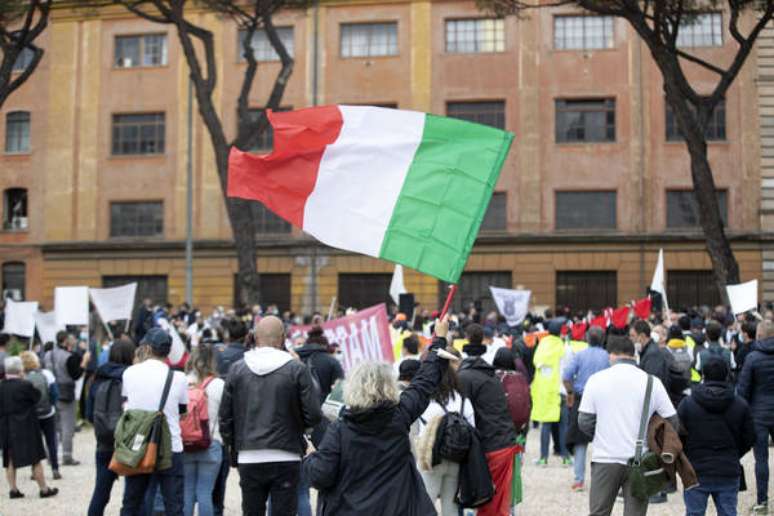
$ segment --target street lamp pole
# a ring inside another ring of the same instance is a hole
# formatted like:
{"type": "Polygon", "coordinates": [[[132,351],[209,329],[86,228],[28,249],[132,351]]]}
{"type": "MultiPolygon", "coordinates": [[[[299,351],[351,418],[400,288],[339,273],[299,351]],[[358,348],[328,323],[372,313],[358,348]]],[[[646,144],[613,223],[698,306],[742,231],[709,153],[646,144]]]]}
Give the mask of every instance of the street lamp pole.
{"type": "Polygon", "coordinates": [[[188,87],[187,137],[187,157],[186,180],[186,231],[185,254],[185,299],[189,306],[193,306],[193,269],[192,265],[193,261],[193,177],[192,149],[193,89],[193,82],[189,76],[188,87]]]}

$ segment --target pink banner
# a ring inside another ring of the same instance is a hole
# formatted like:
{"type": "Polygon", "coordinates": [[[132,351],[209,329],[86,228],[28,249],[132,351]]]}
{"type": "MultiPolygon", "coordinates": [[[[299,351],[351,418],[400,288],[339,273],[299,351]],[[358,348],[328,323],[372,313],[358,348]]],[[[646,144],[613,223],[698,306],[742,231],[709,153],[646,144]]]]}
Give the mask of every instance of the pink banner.
{"type": "MultiPolygon", "coordinates": [[[[322,327],[329,342],[338,344],[342,352],[342,366],[346,372],[359,363],[367,360],[393,362],[393,355],[387,314],[385,303],[356,312],[358,313],[324,323],[322,327]]],[[[288,335],[291,339],[300,334],[305,334],[312,326],[295,326],[290,328],[288,335]]]]}

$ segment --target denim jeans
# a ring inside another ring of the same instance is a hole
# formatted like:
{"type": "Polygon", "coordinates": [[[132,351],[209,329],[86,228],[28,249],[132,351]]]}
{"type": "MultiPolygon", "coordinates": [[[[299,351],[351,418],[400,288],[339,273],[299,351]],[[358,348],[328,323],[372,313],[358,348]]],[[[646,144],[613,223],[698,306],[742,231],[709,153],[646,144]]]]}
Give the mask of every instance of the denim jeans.
{"type": "Polygon", "coordinates": [[[769,477],[768,454],[768,444],[770,435],[774,438],[774,427],[765,426],[755,423],[756,440],[754,446],[755,470],[757,499],[757,503],[761,504],[768,501],[768,487],[769,477]]]}
{"type": "Polygon", "coordinates": [[[164,502],[166,516],[183,516],[184,473],[182,453],[172,453],[172,467],[166,470],[159,471],[150,475],[139,475],[126,477],[125,486],[121,516],[143,516],[146,494],[150,489],[152,480],[157,481],[160,487],[164,502]]]}
{"type": "Polygon", "coordinates": [[[184,502],[184,516],[193,516],[194,508],[198,503],[198,516],[214,516],[212,493],[219,472],[222,459],[222,445],[218,442],[213,440],[207,450],[196,452],[187,452],[183,454],[184,471],[185,475],[184,502]]]}
{"type": "MultiPolygon", "coordinates": [[[[552,435],[552,425],[562,425],[561,421],[559,422],[549,423],[545,422],[541,423],[540,442],[540,458],[548,460],[550,443],[552,435]]],[[[566,431],[562,431],[561,426],[559,432],[560,440],[559,445],[560,453],[563,458],[569,458],[569,454],[564,441],[566,431]]]]}
{"type": "Polygon", "coordinates": [[[265,516],[267,499],[271,496],[272,500],[272,516],[296,516],[298,503],[298,487],[300,472],[300,460],[291,462],[283,462],[248,464],[239,464],[238,469],[240,476],[240,485],[242,492],[242,508],[244,516],[265,516]]]}
{"type": "Polygon", "coordinates": [[[56,418],[54,414],[52,416],[39,420],[40,428],[45,440],[48,459],[53,471],[57,471],[59,468],[56,423],[56,418]]]}
{"type": "Polygon", "coordinates": [[[583,483],[585,480],[585,466],[587,449],[588,445],[579,443],[574,445],[574,470],[575,482],[583,483]]]}
{"type": "Polygon", "coordinates": [[[114,483],[118,479],[117,475],[108,469],[109,464],[113,453],[112,451],[96,451],[96,477],[95,484],[90,504],[88,508],[88,516],[103,516],[105,508],[109,501],[112,488],[114,483]]]}
{"type": "Polygon", "coordinates": [[[708,499],[711,495],[716,508],[717,516],[737,516],[737,503],[739,484],[739,479],[726,482],[709,482],[699,479],[699,485],[689,490],[684,491],[684,501],[686,509],[686,516],[704,516],[707,511],[708,499]]]}

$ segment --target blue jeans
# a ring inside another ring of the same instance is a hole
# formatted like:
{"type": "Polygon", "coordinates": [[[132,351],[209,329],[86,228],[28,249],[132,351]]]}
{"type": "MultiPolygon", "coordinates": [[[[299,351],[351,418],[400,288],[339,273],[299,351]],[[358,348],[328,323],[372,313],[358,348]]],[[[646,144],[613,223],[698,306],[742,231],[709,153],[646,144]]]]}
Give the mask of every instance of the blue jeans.
{"type": "Polygon", "coordinates": [[[737,516],[737,503],[739,484],[739,480],[727,482],[705,482],[700,479],[699,485],[689,490],[684,491],[684,501],[686,509],[686,516],[705,516],[708,503],[708,497],[712,497],[718,516],[737,516]]]}
{"type": "Polygon", "coordinates": [[[587,449],[588,444],[574,444],[574,471],[575,481],[581,483],[585,482],[585,468],[587,449]]]}
{"type": "MultiPolygon", "coordinates": [[[[561,422],[554,422],[552,423],[545,422],[541,423],[540,444],[540,458],[548,460],[550,443],[552,433],[552,426],[555,425],[561,425],[561,422]]],[[[560,441],[559,443],[560,453],[563,458],[569,458],[569,453],[564,442],[566,431],[562,431],[561,426],[560,427],[560,441]]]]}
{"type": "Polygon", "coordinates": [[[88,516],[103,516],[105,508],[109,501],[112,488],[114,483],[118,479],[117,475],[108,469],[109,464],[113,453],[112,451],[97,451],[95,459],[96,467],[96,478],[93,492],[88,511],[88,516]]]}
{"type": "Polygon", "coordinates": [[[209,449],[198,452],[187,452],[183,454],[184,471],[185,475],[184,500],[184,516],[193,516],[194,506],[198,504],[198,516],[214,516],[212,493],[219,472],[222,459],[222,445],[216,441],[212,441],[209,449]]]}
{"type": "Polygon", "coordinates": [[[769,427],[755,423],[756,440],[754,444],[755,471],[757,498],[757,503],[761,504],[768,501],[768,487],[769,477],[768,454],[768,444],[770,435],[774,436],[774,427],[769,427]]]}
{"type": "Polygon", "coordinates": [[[154,491],[147,493],[152,500],[156,492],[151,487],[152,479],[160,486],[165,508],[165,515],[170,516],[183,516],[184,473],[182,452],[172,454],[172,467],[166,470],[159,471],[150,475],[139,475],[126,477],[125,486],[121,516],[142,516],[146,497],[146,491],[154,491]]]}
{"type": "Polygon", "coordinates": [[[54,415],[39,420],[40,428],[45,440],[48,460],[54,472],[59,470],[57,441],[56,424],[56,416],[54,415]]]}

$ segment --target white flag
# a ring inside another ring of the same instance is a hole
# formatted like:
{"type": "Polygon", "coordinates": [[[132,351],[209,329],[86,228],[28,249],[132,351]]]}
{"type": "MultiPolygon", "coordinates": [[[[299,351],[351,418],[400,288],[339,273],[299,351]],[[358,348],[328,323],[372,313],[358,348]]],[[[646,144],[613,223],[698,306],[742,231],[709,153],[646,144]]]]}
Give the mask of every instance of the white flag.
{"type": "Polygon", "coordinates": [[[168,356],[169,362],[171,364],[177,364],[183,357],[186,350],[185,346],[179,334],[174,327],[165,319],[162,318],[158,320],[159,327],[163,329],[169,333],[172,343],[170,352],[168,356]]]}
{"type": "Polygon", "coordinates": [[[667,310],[669,310],[669,306],[667,301],[664,264],[663,249],[660,249],[657,264],[654,273],[650,288],[652,291],[660,293],[663,303],[663,307],[667,310]]]}
{"type": "Polygon", "coordinates": [[[56,322],[56,315],[55,311],[45,312],[36,311],[34,315],[35,326],[43,344],[50,342],[56,342],[56,335],[59,330],[64,330],[64,326],[58,326],[56,322]]]}
{"type": "Polygon", "coordinates": [[[735,315],[751,310],[757,309],[758,299],[758,280],[756,279],[742,284],[732,285],[727,285],[726,289],[732,310],[735,315]]]}
{"type": "MultiPolygon", "coordinates": [[[[399,305],[399,295],[407,293],[404,283],[403,278],[403,272],[402,265],[396,265],[394,271],[391,282],[389,293],[396,305],[399,305]]],[[[412,314],[406,314],[409,316],[412,314]]]]}
{"type": "Polygon", "coordinates": [[[56,322],[58,326],[73,325],[89,325],[89,304],[88,287],[78,287],[55,287],[54,298],[56,317],[56,322]]]}
{"type": "Polygon", "coordinates": [[[94,305],[100,316],[105,323],[112,321],[131,319],[134,306],[137,282],[117,287],[101,289],[89,288],[89,294],[94,305]]]}
{"type": "Polygon", "coordinates": [[[38,309],[38,302],[16,302],[9,298],[5,300],[5,319],[3,333],[17,335],[25,337],[32,337],[34,333],[35,323],[34,315],[38,309]]]}
{"type": "Polygon", "coordinates": [[[493,298],[500,312],[506,319],[509,326],[516,326],[522,322],[528,313],[529,303],[531,295],[531,291],[527,290],[516,290],[499,288],[490,286],[490,290],[493,298]]]}

